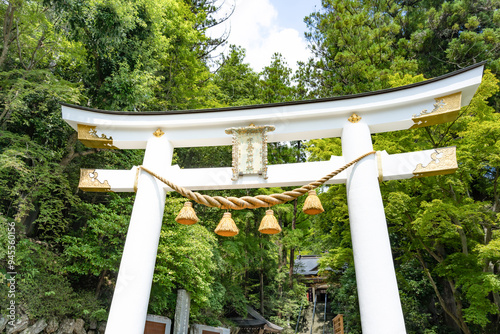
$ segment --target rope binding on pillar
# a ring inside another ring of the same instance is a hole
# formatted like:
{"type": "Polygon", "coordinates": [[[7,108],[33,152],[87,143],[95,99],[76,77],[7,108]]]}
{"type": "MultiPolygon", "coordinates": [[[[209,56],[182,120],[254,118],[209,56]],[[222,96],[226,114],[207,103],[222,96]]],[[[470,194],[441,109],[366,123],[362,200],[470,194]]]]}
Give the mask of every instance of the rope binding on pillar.
{"type": "MultiPolygon", "coordinates": [[[[272,206],[285,203],[293,200],[309,192],[309,196],[303,208],[304,213],[315,215],[324,211],[314,190],[335,176],[364,158],[368,156],[376,153],[376,151],[372,151],[364,154],[318,180],[290,191],[268,195],[264,195],[237,197],[208,196],[198,193],[177,185],[145,167],[141,165],[138,168],[143,170],[156,178],[183,196],[197,203],[210,207],[216,207],[225,210],[234,210],[253,209],[272,206]]],[[[176,219],[180,223],[189,225],[197,222],[197,218],[191,205],[186,205],[176,219]],[[193,222],[187,222],[192,217],[193,222]]],[[[216,230],[219,235],[230,236],[237,235],[237,228],[234,224],[235,229],[226,232],[218,233],[219,227],[216,230]]],[[[277,226],[274,229],[266,227],[265,229],[267,234],[279,233],[281,229],[276,221],[277,226]]],[[[269,222],[269,217],[263,217],[269,222]]],[[[227,214],[225,218],[231,218],[227,214]]]]}

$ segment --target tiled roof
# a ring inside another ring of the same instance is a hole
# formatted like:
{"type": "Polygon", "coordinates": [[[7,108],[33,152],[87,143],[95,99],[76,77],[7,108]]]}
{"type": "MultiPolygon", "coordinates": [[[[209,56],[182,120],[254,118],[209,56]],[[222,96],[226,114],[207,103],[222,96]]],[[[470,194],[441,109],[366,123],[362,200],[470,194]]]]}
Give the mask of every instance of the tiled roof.
{"type": "Polygon", "coordinates": [[[251,307],[247,306],[247,310],[248,314],[245,318],[237,317],[230,318],[230,320],[234,322],[238,327],[258,327],[263,328],[267,331],[272,332],[282,332],[283,328],[268,321],[264,317],[251,307]]]}
{"type": "Polygon", "coordinates": [[[295,261],[294,264],[294,273],[297,274],[306,276],[311,275],[316,275],[318,274],[319,266],[318,261],[320,258],[320,256],[313,255],[309,255],[301,256],[299,255],[295,261]]]}

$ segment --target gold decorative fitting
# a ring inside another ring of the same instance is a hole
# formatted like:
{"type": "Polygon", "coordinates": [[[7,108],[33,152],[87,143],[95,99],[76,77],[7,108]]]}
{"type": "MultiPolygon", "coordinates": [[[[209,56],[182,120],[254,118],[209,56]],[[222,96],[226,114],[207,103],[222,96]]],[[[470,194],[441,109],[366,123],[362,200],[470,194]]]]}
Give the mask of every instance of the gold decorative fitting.
{"type": "Polygon", "coordinates": [[[308,197],[307,197],[303,207],[303,212],[309,215],[316,215],[321,213],[325,211],[324,210],[321,203],[319,198],[317,195],[315,190],[310,190],[308,193],[308,197]]]}
{"type": "Polygon", "coordinates": [[[99,192],[106,192],[111,191],[111,187],[106,179],[102,183],[98,178],[98,174],[95,170],[91,169],[80,169],[80,174],[79,189],[84,191],[99,192]]]}
{"type": "Polygon", "coordinates": [[[433,104],[433,108],[430,112],[426,109],[422,111],[419,115],[413,115],[412,121],[413,119],[414,125],[410,128],[416,128],[439,124],[455,120],[458,116],[459,111],[461,107],[461,99],[462,93],[458,92],[453,94],[442,97],[435,98],[435,103],[433,104]]]}
{"type": "Polygon", "coordinates": [[[229,212],[225,212],[220,222],[216,228],[214,232],[219,235],[229,237],[237,235],[239,232],[239,230],[236,225],[234,221],[231,217],[231,213],[229,212]]]}
{"type": "Polygon", "coordinates": [[[349,122],[354,123],[358,123],[362,118],[355,113],[353,113],[348,119],[349,122]]]}
{"type": "Polygon", "coordinates": [[[267,210],[265,215],[262,220],[258,231],[264,234],[275,234],[280,233],[282,229],[281,228],[276,218],[273,213],[273,210],[267,210]]]}
{"type": "Polygon", "coordinates": [[[164,135],[164,132],[159,128],[152,134],[156,137],[160,137],[164,135]]]}
{"type": "Polygon", "coordinates": [[[110,149],[119,149],[113,145],[113,138],[109,137],[104,134],[99,135],[97,131],[96,126],[92,126],[88,125],[79,124],[77,125],[78,133],[78,138],[85,146],[93,148],[110,149]]]}
{"type": "Polygon", "coordinates": [[[140,171],[142,169],[138,168],[137,167],[134,183],[134,192],[137,192],[138,188],[138,182],[140,171]]]}
{"type": "Polygon", "coordinates": [[[185,202],[183,207],[176,218],[175,217],[176,222],[177,222],[184,225],[192,225],[198,222],[199,220],[192,206],[192,202],[185,202]]]}
{"type": "Polygon", "coordinates": [[[226,134],[229,134],[233,136],[232,143],[232,167],[233,175],[232,180],[235,181],[242,175],[260,175],[265,179],[267,179],[267,132],[276,130],[274,126],[256,126],[253,124],[247,127],[235,128],[229,128],[225,130],[226,134]]]}
{"type": "Polygon", "coordinates": [[[448,174],[455,172],[458,168],[456,157],[456,147],[449,147],[445,148],[436,149],[431,155],[431,161],[424,167],[422,163],[418,164],[413,172],[415,178],[427,176],[443,175],[448,174]]]}
{"type": "Polygon", "coordinates": [[[376,156],[377,160],[378,178],[379,183],[382,183],[383,181],[383,172],[382,159],[381,152],[379,151],[377,151],[376,156]]]}

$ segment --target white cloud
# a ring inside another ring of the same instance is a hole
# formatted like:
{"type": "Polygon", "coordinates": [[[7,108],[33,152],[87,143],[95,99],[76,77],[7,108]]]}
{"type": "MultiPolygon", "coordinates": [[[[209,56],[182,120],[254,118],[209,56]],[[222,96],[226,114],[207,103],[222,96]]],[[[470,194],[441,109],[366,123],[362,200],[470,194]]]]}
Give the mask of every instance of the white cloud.
{"type": "MultiPolygon", "coordinates": [[[[295,29],[283,27],[278,24],[277,18],[279,14],[276,9],[269,0],[235,0],[236,9],[227,23],[231,26],[228,44],[234,44],[243,47],[246,51],[246,55],[245,62],[248,62],[256,72],[260,72],[264,67],[270,64],[271,56],[276,52],[281,53],[287,62],[289,67],[296,71],[296,61],[301,60],[306,61],[311,55],[306,42],[299,31],[295,29]]],[[[220,26],[214,28],[211,33],[216,36],[228,28],[220,26]]],[[[224,52],[227,53],[228,47],[224,52]]]]}
{"type": "Polygon", "coordinates": [[[248,52],[248,60],[257,71],[270,64],[271,57],[276,51],[282,54],[287,62],[288,66],[295,71],[297,67],[296,63],[300,60],[306,61],[310,55],[306,41],[302,38],[297,30],[293,29],[282,29],[277,31],[273,31],[266,39],[264,39],[259,47],[252,49],[248,52]]]}
{"type": "Polygon", "coordinates": [[[237,42],[249,47],[254,47],[259,45],[264,37],[267,35],[269,30],[273,28],[275,22],[278,14],[275,8],[270,4],[268,0],[251,0],[253,1],[238,0],[236,3],[236,8],[230,20],[231,29],[230,42],[237,42]]]}

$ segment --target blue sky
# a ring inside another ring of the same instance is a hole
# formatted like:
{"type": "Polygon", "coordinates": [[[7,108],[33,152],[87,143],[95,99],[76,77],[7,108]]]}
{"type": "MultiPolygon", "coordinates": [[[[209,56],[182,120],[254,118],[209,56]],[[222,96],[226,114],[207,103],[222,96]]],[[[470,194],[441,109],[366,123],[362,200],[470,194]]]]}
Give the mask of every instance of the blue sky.
{"type": "Polygon", "coordinates": [[[303,21],[304,17],[315,11],[319,10],[321,7],[321,0],[270,0],[270,2],[276,9],[278,13],[278,24],[281,26],[295,29],[299,31],[299,32],[303,32],[307,29],[306,25],[303,21]]]}
{"type": "MultiPolygon", "coordinates": [[[[255,71],[260,72],[264,66],[269,65],[271,57],[274,52],[280,52],[285,58],[289,67],[296,70],[296,62],[300,60],[306,61],[311,55],[303,33],[308,29],[303,21],[304,17],[321,8],[321,0],[226,0],[226,5],[236,5],[235,10],[226,27],[218,26],[212,32],[215,36],[230,26],[229,44],[239,45],[246,49],[246,56],[245,61],[250,64],[255,71]]],[[[228,46],[223,50],[217,52],[228,52],[228,46]]]]}

